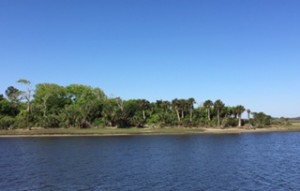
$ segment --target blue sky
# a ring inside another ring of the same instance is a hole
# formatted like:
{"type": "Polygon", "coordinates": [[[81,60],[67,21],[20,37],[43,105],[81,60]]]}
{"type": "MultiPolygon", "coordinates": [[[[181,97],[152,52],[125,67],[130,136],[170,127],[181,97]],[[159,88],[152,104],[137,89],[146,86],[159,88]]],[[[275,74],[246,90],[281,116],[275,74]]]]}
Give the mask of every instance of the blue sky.
{"type": "Polygon", "coordinates": [[[4,93],[5,89],[11,85],[20,88],[15,82],[22,77],[29,80],[34,84],[46,82],[67,85],[75,83],[100,87],[108,96],[119,97],[124,99],[143,98],[153,101],[160,99],[186,98],[194,97],[200,105],[206,99],[214,100],[219,99],[231,106],[241,104],[254,111],[262,111],[273,116],[282,116],[293,117],[300,116],[300,23],[300,0],[199,0],[195,1],[161,0],[56,0],[0,0],[0,93],[4,93]]]}

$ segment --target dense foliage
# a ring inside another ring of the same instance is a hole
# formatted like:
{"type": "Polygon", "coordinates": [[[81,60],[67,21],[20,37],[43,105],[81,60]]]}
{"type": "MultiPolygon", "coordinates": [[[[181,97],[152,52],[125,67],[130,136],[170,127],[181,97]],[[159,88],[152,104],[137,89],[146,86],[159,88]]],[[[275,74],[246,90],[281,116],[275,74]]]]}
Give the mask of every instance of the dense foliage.
{"type": "Polygon", "coordinates": [[[220,100],[213,101],[209,100],[204,101],[201,106],[195,107],[196,102],[194,98],[184,99],[175,99],[171,101],[163,100],[158,100],[152,103],[144,99],[123,100],[120,98],[108,98],[101,89],[88,86],[75,84],[64,87],[56,84],[43,83],[36,86],[34,91],[31,89],[30,82],[26,80],[20,80],[17,82],[24,85],[24,92],[10,85],[5,92],[5,96],[0,93],[0,129],[29,128],[33,127],[56,128],[62,127],[65,128],[76,127],[80,128],[103,127],[118,127],[122,128],[133,127],[220,127],[233,127],[237,126],[256,127],[263,127],[271,124],[271,117],[263,113],[252,113],[249,109],[245,110],[244,106],[240,105],[233,107],[227,106],[220,100]],[[248,119],[242,119],[242,114],[247,111],[248,115],[248,119]]]}

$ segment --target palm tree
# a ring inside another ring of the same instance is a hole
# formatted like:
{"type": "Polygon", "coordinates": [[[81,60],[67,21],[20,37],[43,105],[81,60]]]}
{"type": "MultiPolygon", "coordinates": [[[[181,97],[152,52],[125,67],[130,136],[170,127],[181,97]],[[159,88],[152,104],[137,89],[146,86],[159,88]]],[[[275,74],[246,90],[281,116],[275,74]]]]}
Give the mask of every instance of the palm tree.
{"type": "Polygon", "coordinates": [[[170,108],[171,103],[169,101],[157,100],[155,104],[156,109],[162,110],[164,113],[167,113],[170,108]]]}
{"type": "Polygon", "coordinates": [[[172,100],[172,107],[176,112],[178,120],[178,122],[180,122],[182,118],[183,120],[185,117],[185,112],[191,107],[189,101],[184,99],[176,99],[172,100]]]}
{"type": "Polygon", "coordinates": [[[235,120],[237,120],[238,116],[238,114],[237,107],[232,107],[232,115],[233,115],[235,120]]]}
{"type": "Polygon", "coordinates": [[[251,111],[252,110],[248,109],[246,110],[248,115],[248,119],[249,127],[252,127],[251,122],[251,111]]]}
{"type": "Polygon", "coordinates": [[[251,113],[251,111],[252,110],[248,109],[247,108],[248,120],[250,124],[250,120],[251,116],[250,117],[251,113]]]}
{"type": "Polygon", "coordinates": [[[237,106],[236,107],[236,112],[238,116],[238,127],[241,127],[241,116],[242,114],[245,110],[244,106],[240,105],[239,105],[237,106]]]}
{"type": "Polygon", "coordinates": [[[146,120],[146,116],[145,111],[150,108],[150,102],[144,99],[143,100],[139,100],[140,104],[140,108],[142,109],[143,117],[144,120],[146,120]]]}
{"type": "Polygon", "coordinates": [[[234,113],[234,107],[225,107],[225,117],[231,117],[234,113]]]}
{"type": "Polygon", "coordinates": [[[154,105],[156,111],[155,112],[159,114],[160,118],[160,120],[164,123],[162,124],[166,124],[168,116],[168,112],[169,112],[172,105],[171,104],[169,101],[157,100],[155,104],[154,103],[155,107],[154,105]]]}
{"type": "Polygon", "coordinates": [[[168,101],[163,101],[162,103],[162,107],[165,113],[167,113],[170,108],[171,103],[168,101]]]}
{"type": "Polygon", "coordinates": [[[213,105],[213,102],[210,100],[206,100],[203,104],[204,107],[206,108],[208,121],[210,121],[211,120],[210,115],[210,111],[213,105]]]}
{"type": "Polygon", "coordinates": [[[217,112],[217,118],[218,124],[217,124],[219,128],[220,126],[220,113],[224,106],[225,106],[223,102],[220,100],[216,100],[214,103],[214,108],[217,112]]]}
{"type": "Polygon", "coordinates": [[[194,105],[196,103],[194,98],[190,98],[187,100],[187,104],[190,112],[190,122],[192,122],[193,115],[194,105]]]}
{"type": "Polygon", "coordinates": [[[176,99],[172,100],[172,108],[176,111],[178,122],[182,121],[181,120],[179,112],[181,105],[181,104],[180,100],[176,99]]]}

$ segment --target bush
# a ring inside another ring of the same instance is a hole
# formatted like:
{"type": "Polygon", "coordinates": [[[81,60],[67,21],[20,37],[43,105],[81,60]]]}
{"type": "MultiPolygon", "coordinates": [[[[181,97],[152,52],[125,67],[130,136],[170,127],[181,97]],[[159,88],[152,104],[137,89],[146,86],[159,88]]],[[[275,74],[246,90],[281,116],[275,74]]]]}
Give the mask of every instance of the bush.
{"type": "Polygon", "coordinates": [[[211,121],[207,121],[207,127],[215,127],[213,128],[217,127],[218,123],[217,122],[217,118],[213,118],[211,121]]]}
{"type": "Polygon", "coordinates": [[[95,119],[92,125],[93,127],[100,128],[104,128],[106,125],[106,123],[104,119],[98,118],[99,119],[95,119]]]}
{"type": "Polygon", "coordinates": [[[16,117],[16,119],[15,124],[16,128],[24,128],[28,127],[28,112],[26,110],[22,110],[16,117]]]}
{"type": "Polygon", "coordinates": [[[60,127],[60,118],[59,116],[54,114],[51,114],[49,115],[45,118],[43,126],[46,127],[52,128],[56,128],[60,127]]]}
{"type": "Polygon", "coordinates": [[[271,116],[267,115],[262,112],[258,113],[254,113],[254,117],[253,118],[254,124],[257,128],[261,128],[271,125],[271,116]]]}
{"type": "Polygon", "coordinates": [[[152,126],[156,126],[156,125],[161,127],[162,125],[162,121],[160,121],[161,118],[159,114],[154,114],[148,119],[147,120],[147,125],[152,126]]]}
{"type": "Polygon", "coordinates": [[[7,116],[5,116],[1,118],[0,121],[0,129],[2,130],[6,130],[14,127],[15,119],[13,117],[7,116]]]}
{"type": "Polygon", "coordinates": [[[226,117],[228,118],[224,118],[222,121],[222,126],[225,127],[234,127],[238,126],[238,121],[234,118],[226,117]]]}
{"type": "Polygon", "coordinates": [[[291,124],[288,119],[289,118],[280,117],[282,118],[277,119],[272,121],[272,125],[287,126],[291,125],[291,124]]]}

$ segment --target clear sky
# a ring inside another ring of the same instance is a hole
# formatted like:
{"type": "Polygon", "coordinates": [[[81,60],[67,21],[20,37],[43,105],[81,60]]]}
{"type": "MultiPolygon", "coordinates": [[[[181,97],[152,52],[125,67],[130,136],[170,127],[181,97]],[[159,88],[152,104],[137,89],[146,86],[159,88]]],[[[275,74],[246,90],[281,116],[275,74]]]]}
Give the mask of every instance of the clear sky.
{"type": "Polygon", "coordinates": [[[186,98],[193,97],[201,104],[206,99],[214,100],[219,99],[231,106],[241,104],[253,111],[261,111],[276,117],[284,116],[289,117],[300,117],[300,0],[146,0],[4,0],[0,0],[0,93],[4,93],[5,89],[11,85],[20,88],[15,82],[22,77],[29,80],[34,84],[48,82],[63,85],[77,83],[101,88],[108,96],[119,97],[124,99],[143,98],[153,101],[160,99],[186,98]]]}

